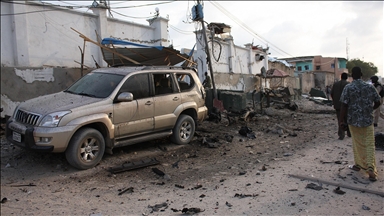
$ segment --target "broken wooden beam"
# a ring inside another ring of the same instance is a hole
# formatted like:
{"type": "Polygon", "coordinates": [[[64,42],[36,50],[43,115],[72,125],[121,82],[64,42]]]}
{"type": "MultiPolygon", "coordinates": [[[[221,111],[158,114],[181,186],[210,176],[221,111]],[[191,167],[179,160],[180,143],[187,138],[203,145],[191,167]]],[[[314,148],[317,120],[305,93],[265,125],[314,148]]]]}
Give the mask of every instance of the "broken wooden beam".
{"type": "Polygon", "coordinates": [[[119,166],[112,167],[110,170],[110,172],[114,174],[117,173],[130,170],[141,168],[154,165],[159,164],[159,160],[158,162],[155,158],[148,158],[150,159],[146,159],[140,160],[127,162],[119,166]]]}
{"type": "Polygon", "coordinates": [[[289,176],[294,177],[300,179],[308,180],[316,182],[320,182],[324,184],[332,185],[334,186],[341,187],[353,190],[357,190],[357,191],[369,193],[378,195],[384,197],[384,192],[372,190],[364,188],[357,187],[350,185],[341,183],[333,182],[325,180],[320,180],[322,179],[312,177],[299,175],[289,174],[289,176]]]}

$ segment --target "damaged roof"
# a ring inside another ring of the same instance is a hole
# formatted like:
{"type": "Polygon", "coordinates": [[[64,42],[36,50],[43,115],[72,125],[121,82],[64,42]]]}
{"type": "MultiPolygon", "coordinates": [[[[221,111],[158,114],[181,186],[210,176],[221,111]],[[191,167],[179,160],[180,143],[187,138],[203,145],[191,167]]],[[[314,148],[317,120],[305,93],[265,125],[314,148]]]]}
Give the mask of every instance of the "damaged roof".
{"type": "Polygon", "coordinates": [[[279,62],[283,64],[287,67],[294,67],[293,65],[289,63],[285,60],[277,59],[278,58],[268,56],[268,61],[273,62],[279,62]]]}
{"type": "Polygon", "coordinates": [[[103,50],[104,59],[109,65],[114,66],[118,65],[121,66],[130,66],[145,65],[149,66],[156,65],[156,66],[163,65],[175,65],[188,59],[190,57],[186,54],[181,54],[180,51],[176,50],[171,47],[155,46],[149,46],[116,39],[112,38],[104,38],[100,44],[107,45],[112,45],[111,50],[115,52],[112,52],[108,50],[103,50]],[[120,55],[121,55],[127,58],[122,58],[120,55]]]}

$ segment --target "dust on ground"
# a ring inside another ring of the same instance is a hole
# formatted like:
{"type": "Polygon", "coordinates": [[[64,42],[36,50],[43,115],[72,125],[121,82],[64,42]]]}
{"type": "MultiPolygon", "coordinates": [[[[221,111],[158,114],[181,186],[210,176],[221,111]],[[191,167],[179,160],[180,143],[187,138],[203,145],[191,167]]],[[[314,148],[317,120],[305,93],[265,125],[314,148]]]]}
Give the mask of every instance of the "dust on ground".
{"type": "MultiPolygon", "coordinates": [[[[174,145],[167,139],[161,139],[132,146],[114,149],[114,155],[105,155],[101,163],[92,169],[80,171],[72,167],[66,162],[64,154],[47,154],[25,151],[8,143],[2,135],[1,139],[1,215],[179,215],[188,214],[211,215],[299,215],[381,215],[384,210],[383,197],[377,194],[384,193],[383,185],[384,173],[384,151],[376,151],[376,162],[379,173],[379,181],[371,183],[364,172],[354,172],[346,167],[353,162],[352,142],[350,137],[338,141],[336,116],[332,107],[318,104],[305,99],[296,101],[299,109],[295,111],[272,108],[265,109],[265,115],[256,114],[244,121],[243,117],[223,118],[219,123],[204,121],[197,129],[195,139],[188,145],[174,145]],[[143,160],[154,157],[160,164],[114,174],[109,169],[129,162],[143,160]],[[304,180],[293,176],[303,176],[355,188],[351,189],[341,187],[335,192],[336,186],[332,184],[324,184],[319,181],[304,180]],[[155,174],[153,168],[160,170],[164,175],[155,174]],[[239,131],[246,132],[242,136],[239,131]]],[[[381,118],[375,132],[384,132],[384,122],[381,118]]]]}

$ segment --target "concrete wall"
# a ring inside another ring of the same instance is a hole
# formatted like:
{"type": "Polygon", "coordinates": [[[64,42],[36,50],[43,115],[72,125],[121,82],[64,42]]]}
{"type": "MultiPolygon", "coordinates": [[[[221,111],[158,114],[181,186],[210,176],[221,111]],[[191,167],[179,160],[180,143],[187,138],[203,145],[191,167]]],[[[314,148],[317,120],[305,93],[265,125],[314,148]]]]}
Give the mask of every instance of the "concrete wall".
{"type": "Polygon", "coordinates": [[[274,78],[270,79],[270,83],[269,86],[274,87],[272,86],[277,86],[290,87],[294,89],[299,89],[300,87],[300,80],[298,77],[294,77],[294,75],[295,67],[289,67],[282,63],[278,61],[273,62],[269,61],[268,62],[268,68],[271,69],[277,69],[285,72],[290,75],[289,76],[282,79],[280,78],[274,78]]]}
{"type": "Polygon", "coordinates": [[[302,93],[309,93],[311,89],[315,87],[315,78],[313,73],[303,73],[299,75],[300,79],[300,82],[302,93]]]}
{"type": "MultiPolygon", "coordinates": [[[[81,77],[80,69],[60,68],[34,68],[30,67],[28,68],[24,67],[20,68],[10,67],[2,67],[1,72],[1,107],[4,109],[2,113],[8,115],[12,115],[13,111],[20,102],[36,97],[61,91],[65,89],[81,77]]],[[[84,70],[84,74],[88,73],[91,70],[84,70]]]]}
{"type": "MultiPolygon", "coordinates": [[[[107,17],[107,10],[101,7],[93,8],[87,12],[81,12],[69,9],[65,9],[36,1],[20,1],[16,3],[1,1],[1,105],[4,109],[0,116],[12,115],[13,110],[19,102],[38,96],[63,90],[80,77],[80,64],[74,61],[81,62],[81,53],[79,48],[85,51],[84,60],[84,65],[90,68],[96,67],[93,57],[100,66],[107,66],[103,59],[100,47],[89,42],[85,43],[84,50],[84,41],[72,28],[80,32],[90,39],[96,42],[102,38],[111,37],[148,45],[156,45],[169,46],[167,27],[168,19],[160,17],[149,20],[148,26],[107,17]],[[37,13],[29,13],[34,11],[42,11],[37,13]]],[[[84,74],[90,71],[86,70],[84,74]]]]}
{"type": "MultiPolygon", "coordinates": [[[[207,34],[208,41],[208,45],[212,63],[213,76],[216,88],[219,90],[228,90],[240,92],[252,92],[255,88],[255,83],[258,79],[254,76],[261,73],[261,68],[264,67],[268,71],[268,57],[266,52],[261,49],[255,49],[249,44],[244,47],[237,46],[234,44],[232,36],[228,36],[223,39],[221,38],[213,37],[213,43],[211,35],[207,34]],[[260,60],[256,59],[256,54],[263,55],[264,59],[260,60]]],[[[201,32],[196,32],[197,36],[197,43],[196,51],[194,55],[194,58],[198,65],[198,73],[201,80],[204,80],[204,73],[206,72],[210,73],[205,52],[205,42],[201,32]]]]}

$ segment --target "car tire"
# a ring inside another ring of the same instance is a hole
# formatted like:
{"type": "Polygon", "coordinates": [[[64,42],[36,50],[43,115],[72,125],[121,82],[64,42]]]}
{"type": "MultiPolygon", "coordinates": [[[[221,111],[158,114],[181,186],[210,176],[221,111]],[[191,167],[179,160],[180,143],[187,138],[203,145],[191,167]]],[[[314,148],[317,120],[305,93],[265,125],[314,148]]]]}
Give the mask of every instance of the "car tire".
{"type": "Polygon", "coordinates": [[[194,119],[191,116],[183,114],[181,115],[180,115],[173,129],[173,133],[171,137],[171,141],[176,144],[180,145],[187,144],[191,141],[194,135],[195,131],[195,123],[194,119]]]}
{"type": "Polygon", "coordinates": [[[75,133],[71,140],[67,149],[65,153],[67,161],[73,166],[78,169],[82,169],[83,170],[91,168],[97,165],[101,160],[103,156],[105,149],[105,142],[103,137],[101,133],[93,128],[82,128],[75,133]]]}

